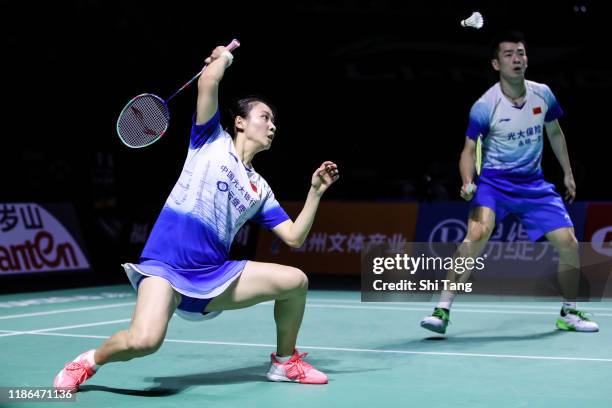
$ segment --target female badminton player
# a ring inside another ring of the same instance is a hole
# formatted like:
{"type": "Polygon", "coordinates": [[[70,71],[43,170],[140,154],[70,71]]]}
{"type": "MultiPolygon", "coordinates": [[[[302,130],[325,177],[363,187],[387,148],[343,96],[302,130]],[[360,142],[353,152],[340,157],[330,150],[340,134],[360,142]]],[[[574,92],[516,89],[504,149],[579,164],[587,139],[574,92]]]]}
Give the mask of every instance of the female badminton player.
{"type": "Polygon", "coordinates": [[[102,366],[110,362],[126,361],[154,353],[162,345],[172,313],[193,320],[216,318],[223,310],[244,308],[273,299],[278,348],[271,355],[271,364],[266,376],[269,380],[316,384],[327,384],[327,376],[302,360],[307,353],[299,353],[295,346],[304,311],[308,282],[306,275],[298,269],[288,266],[243,260],[237,261],[228,260],[229,248],[236,233],[249,218],[270,229],[289,246],[300,247],[307,237],[322,195],[339,177],[337,165],[327,160],[313,174],[310,188],[303,209],[293,222],[277,202],[269,185],[252,166],[254,155],[270,148],[276,134],[275,111],[261,99],[251,98],[238,101],[233,112],[233,137],[221,128],[218,104],[218,88],[225,71],[232,64],[233,56],[225,47],[218,46],[206,60],[208,64],[198,81],[197,109],[192,124],[189,149],[182,173],[165,204],[144,248],[139,264],[123,264],[132,285],[137,289],[137,301],[129,329],[117,332],[96,349],[83,352],[55,376],[54,387],[75,391],[102,366]]]}

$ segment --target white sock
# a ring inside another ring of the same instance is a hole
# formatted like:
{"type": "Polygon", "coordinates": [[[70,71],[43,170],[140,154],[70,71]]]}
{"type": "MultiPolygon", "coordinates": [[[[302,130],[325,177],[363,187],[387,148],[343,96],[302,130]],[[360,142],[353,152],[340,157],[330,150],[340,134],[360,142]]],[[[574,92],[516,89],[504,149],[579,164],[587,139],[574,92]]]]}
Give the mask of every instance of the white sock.
{"type": "MultiPolygon", "coordinates": [[[[450,310],[455,296],[457,295],[449,291],[443,290],[440,297],[439,301],[436,307],[439,308],[443,308],[449,310],[450,310]]],[[[467,244],[469,245],[472,241],[470,239],[466,238],[465,238],[462,243],[467,244]]]]}
{"type": "Polygon", "coordinates": [[[562,308],[565,309],[576,309],[576,303],[574,300],[573,302],[569,301],[564,301],[562,305],[562,308]]]}
{"type": "Polygon", "coordinates": [[[72,361],[77,362],[81,359],[85,359],[90,365],[92,367],[93,371],[97,371],[99,369],[100,365],[96,364],[94,358],[95,350],[91,350],[86,352],[85,352],[80,355],[74,360],[72,361]]]}
{"type": "Polygon", "coordinates": [[[443,308],[449,310],[451,309],[451,306],[455,296],[452,292],[444,290],[443,290],[440,295],[440,299],[436,307],[439,308],[443,308]]]}
{"type": "Polygon", "coordinates": [[[276,359],[280,362],[282,363],[287,362],[290,358],[291,360],[292,355],[286,356],[278,356],[277,354],[276,359]]]}

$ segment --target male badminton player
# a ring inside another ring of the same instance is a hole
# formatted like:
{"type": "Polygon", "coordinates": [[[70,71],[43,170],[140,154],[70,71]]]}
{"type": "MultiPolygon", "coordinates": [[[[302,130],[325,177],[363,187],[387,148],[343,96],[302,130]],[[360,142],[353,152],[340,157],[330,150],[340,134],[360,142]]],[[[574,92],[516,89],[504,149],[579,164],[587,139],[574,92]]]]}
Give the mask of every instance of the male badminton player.
{"type": "MultiPolygon", "coordinates": [[[[471,108],[465,142],[459,164],[462,180],[461,197],[471,202],[467,235],[462,246],[466,251],[465,255],[473,257],[485,246],[494,228],[496,219],[501,221],[508,213],[516,214],[521,220],[530,239],[536,241],[544,235],[559,253],[558,277],[564,301],[556,325],[560,330],[588,332],[599,331],[598,325],[576,308],[580,266],[578,246],[572,223],[562,199],[551,184],[544,180],[541,167],[541,159],[544,140],[544,129],[553,150],[564,172],[565,199],[570,202],[575,199],[576,189],[564,136],[558,121],[563,112],[553,93],[547,85],[526,80],[527,58],[525,42],[521,33],[508,32],[496,39],[492,45],[492,68],[499,73],[499,81],[483,94],[471,108]],[[482,150],[483,162],[481,174],[474,185],[476,138],[482,134],[482,150]]],[[[449,320],[449,312],[456,293],[444,290],[432,315],[421,320],[421,327],[440,333],[445,333],[449,320]]],[[[457,279],[464,282],[469,276],[469,271],[457,279]]]]}
{"type": "Polygon", "coordinates": [[[257,153],[270,149],[276,134],[275,114],[270,105],[259,99],[251,98],[238,101],[234,110],[233,137],[221,128],[218,104],[218,88],[225,71],[231,64],[234,56],[224,47],[217,47],[207,59],[208,66],[199,78],[196,114],[192,125],[188,153],[181,175],[164,206],[144,248],[139,264],[125,264],[124,268],[132,284],[137,290],[137,301],[129,329],[117,332],[96,349],[84,352],[59,372],[54,381],[55,387],[76,390],[104,364],[146,356],[158,350],[163,342],[170,319],[175,311],[181,316],[194,320],[211,319],[225,310],[245,308],[266,301],[275,300],[274,317],[276,323],[277,349],[271,355],[271,364],[266,376],[269,380],[316,384],[327,384],[327,376],[303,360],[306,353],[300,353],[294,348],[304,312],[308,280],[303,272],[293,267],[242,260],[236,261],[228,260],[229,248],[236,233],[247,220],[251,219],[272,230],[282,241],[293,247],[301,246],[309,232],[322,195],[339,177],[337,165],[327,160],[312,175],[310,188],[303,208],[296,220],[292,221],[277,201],[268,183],[253,169],[252,160],[257,153]]]}

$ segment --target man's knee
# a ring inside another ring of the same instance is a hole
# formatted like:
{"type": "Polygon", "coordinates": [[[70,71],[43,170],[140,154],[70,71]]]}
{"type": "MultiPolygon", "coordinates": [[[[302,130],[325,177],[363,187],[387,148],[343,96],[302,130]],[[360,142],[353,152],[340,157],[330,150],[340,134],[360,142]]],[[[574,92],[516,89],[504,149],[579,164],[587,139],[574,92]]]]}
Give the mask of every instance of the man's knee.
{"type": "Polygon", "coordinates": [[[491,235],[493,231],[493,226],[487,223],[483,222],[472,222],[470,225],[470,229],[468,232],[468,237],[470,241],[475,243],[483,241],[488,240],[491,235]]]}
{"type": "Polygon", "coordinates": [[[579,244],[576,238],[573,234],[568,233],[558,240],[557,241],[557,249],[561,255],[577,255],[579,251],[579,244]]]}

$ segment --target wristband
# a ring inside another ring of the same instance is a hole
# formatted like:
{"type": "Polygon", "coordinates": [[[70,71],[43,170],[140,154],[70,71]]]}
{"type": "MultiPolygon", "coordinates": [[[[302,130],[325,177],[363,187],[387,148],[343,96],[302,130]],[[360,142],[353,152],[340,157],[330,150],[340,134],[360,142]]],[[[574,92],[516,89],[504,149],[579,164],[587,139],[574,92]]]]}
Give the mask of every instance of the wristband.
{"type": "Polygon", "coordinates": [[[230,67],[233,61],[233,55],[230,51],[226,50],[221,53],[221,56],[223,56],[227,58],[228,64],[225,66],[230,67]]]}

